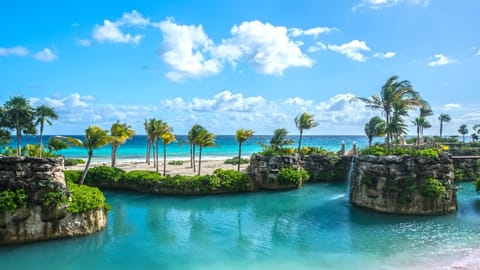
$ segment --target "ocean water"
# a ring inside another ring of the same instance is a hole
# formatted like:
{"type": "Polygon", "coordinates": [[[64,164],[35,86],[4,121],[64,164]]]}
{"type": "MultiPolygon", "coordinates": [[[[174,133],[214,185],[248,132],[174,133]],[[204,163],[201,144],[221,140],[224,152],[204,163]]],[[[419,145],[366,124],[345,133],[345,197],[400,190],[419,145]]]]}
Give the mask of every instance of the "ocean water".
{"type": "Polygon", "coordinates": [[[458,192],[458,213],[436,217],[400,216],[377,213],[355,207],[348,203],[345,192],[346,184],[309,184],[299,190],[280,192],[262,192],[231,195],[176,197],[123,192],[106,192],[107,201],[112,205],[107,228],[101,232],[85,237],[21,245],[0,247],[1,270],[20,269],[64,269],[68,270],[99,269],[183,269],[341,269],[432,269],[479,245],[480,241],[480,201],[470,182],[465,184],[465,188],[458,192]]]}
{"type": "MultiPolygon", "coordinates": [[[[366,136],[304,136],[302,140],[302,146],[312,146],[321,147],[328,150],[336,151],[340,150],[342,142],[345,142],[347,151],[351,149],[354,141],[359,148],[365,147],[369,144],[366,136]]],[[[202,155],[206,159],[219,159],[230,158],[238,155],[238,144],[233,135],[218,135],[216,138],[216,146],[212,147],[204,148],[202,155]]],[[[118,161],[140,161],[145,160],[146,146],[146,136],[142,135],[137,135],[119,147],[117,154],[118,161]]],[[[167,145],[167,159],[189,159],[189,146],[187,136],[180,135],[176,137],[178,142],[167,145]]],[[[268,144],[270,136],[255,135],[242,145],[242,156],[247,157],[254,153],[262,150],[260,142],[268,144]]],[[[86,159],[87,155],[86,149],[77,147],[70,147],[70,148],[57,152],[68,158],[81,158],[86,159]]],[[[94,150],[93,162],[108,162],[111,157],[111,145],[94,150]]],[[[21,144],[38,144],[39,136],[25,136],[21,144]]],[[[290,136],[296,143],[291,147],[297,147],[298,143],[298,136],[290,136]]],[[[10,146],[15,147],[16,142],[15,138],[10,142],[10,146]]],[[[85,136],[71,136],[82,140],[85,136]]],[[[163,145],[161,145],[159,150],[161,154],[163,153],[163,145]]],[[[44,141],[47,142],[50,136],[45,136],[44,141]]],[[[376,137],[375,141],[381,141],[382,139],[376,137]]]]}

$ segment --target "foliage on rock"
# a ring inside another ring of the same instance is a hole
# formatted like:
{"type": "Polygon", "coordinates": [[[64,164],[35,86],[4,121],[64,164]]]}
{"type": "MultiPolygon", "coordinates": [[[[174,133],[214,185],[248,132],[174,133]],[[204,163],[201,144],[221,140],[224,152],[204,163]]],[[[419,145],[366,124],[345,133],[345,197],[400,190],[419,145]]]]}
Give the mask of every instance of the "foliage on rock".
{"type": "Polygon", "coordinates": [[[309,177],[308,173],[305,169],[301,168],[297,169],[292,167],[287,167],[280,169],[280,170],[277,178],[280,183],[289,184],[287,183],[292,183],[298,185],[300,185],[305,182],[308,181],[309,177]]]}
{"type": "Polygon", "coordinates": [[[0,192],[0,211],[7,211],[14,212],[18,209],[26,206],[27,200],[27,196],[24,190],[23,189],[19,189],[13,190],[7,189],[5,190],[0,192]]]}

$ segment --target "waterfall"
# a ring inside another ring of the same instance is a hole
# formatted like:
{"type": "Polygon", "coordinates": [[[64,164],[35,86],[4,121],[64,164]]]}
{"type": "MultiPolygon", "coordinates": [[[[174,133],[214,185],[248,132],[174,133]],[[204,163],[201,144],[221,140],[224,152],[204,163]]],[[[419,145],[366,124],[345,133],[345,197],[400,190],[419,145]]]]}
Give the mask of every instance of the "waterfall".
{"type": "Polygon", "coordinates": [[[351,178],[355,164],[355,156],[352,156],[351,162],[347,176],[347,194],[348,198],[350,198],[351,180],[351,178]]]}

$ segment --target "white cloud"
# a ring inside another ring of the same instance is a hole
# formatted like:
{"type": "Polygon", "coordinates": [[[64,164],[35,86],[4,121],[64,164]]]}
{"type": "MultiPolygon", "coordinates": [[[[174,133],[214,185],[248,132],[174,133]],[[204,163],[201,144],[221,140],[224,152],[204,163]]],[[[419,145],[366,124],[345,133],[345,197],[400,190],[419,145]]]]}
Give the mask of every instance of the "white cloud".
{"type": "Polygon", "coordinates": [[[298,97],[292,97],[294,98],[289,98],[285,101],[282,103],[288,106],[292,106],[298,108],[299,110],[297,111],[302,112],[308,111],[313,104],[313,100],[306,100],[302,98],[298,97]]]}
{"type": "Polygon", "coordinates": [[[436,59],[428,63],[428,66],[434,67],[439,66],[455,63],[457,62],[456,60],[450,57],[446,56],[442,54],[437,54],[433,56],[436,59]]]}
{"type": "Polygon", "coordinates": [[[58,59],[57,55],[48,48],[46,48],[38,52],[34,55],[34,58],[40,61],[49,62],[50,62],[54,61],[58,59]]]}
{"type": "Polygon", "coordinates": [[[452,110],[461,108],[461,105],[459,104],[453,103],[449,103],[451,104],[447,104],[443,105],[442,109],[447,111],[448,110],[452,110]]]}
{"type": "Polygon", "coordinates": [[[361,0],[361,2],[356,5],[352,8],[354,12],[355,11],[360,8],[368,8],[376,10],[382,9],[388,7],[394,6],[402,4],[407,4],[419,6],[426,7],[429,5],[430,0],[361,0]]]}
{"type": "Polygon", "coordinates": [[[374,54],[373,57],[384,59],[388,59],[392,58],[397,54],[394,52],[388,52],[384,53],[378,52],[374,54]]]}
{"type": "Polygon", "coordinates": [[[76,45],[84,47],[90,47],[91,45],[91,40],[87,39],[76,39],[75,42],[76,45]]]}
{"type": "MultiPolygon", "coordinates": [[[[325,121],[331,124],[340,124],[338,123],[363,125],[371,116],[374,112],[370,109],[366,108],[364,104],[360,102],[351,102],[355,95],[349,93],[345,94],[338,94],[330,98],[329,100],[320,102],[315,106],[317,118],[321,121],[325,121]]],[[[359,129],[356,134],[360,133],[364,129],[359,129]]]]}
{"type": "Polygon", "coordinates": [[[366,44],[364,41],[355,40],[351,41],[351,42],[340,45],[341,46],[335,45],[328,45],[327,47],[328,49],[342,54],[355,61],[365,62],[366,60],[366,56],[361,53],[361,51],[370,51],[370,49],[366,44]]]}
{"type": "Polygon", "coordinates": [[[94,39],[101,43],[105,42],[124,43],[131,43],[138,44],[142,39],[144,35],[136,35],[132,36],[131,34],[124,34],[119,28],[119,24],[115,23],[108,20],[104,20],[104,25],[96,25],[93,30],[92,34],[94,39]]]}
{"type": "Polygon", "coordinates": [[[186,78],[197,78],[217,74],[222,70],[223,66],[217,59],[205,59],[204,53],[209,50],[213,43],[204,32],[202,26],[184,25],[179,25],[169,19],[158,24],[159,27],[163,34],[163,39],[162,48],[163,46],[162,58],[173,70],[167,73],[166,77],[174,81],[180,81],[186,78]]]}
{"type": "Polygon", "coordinates": [[[135,26],[146,26],[150,24],[150,20],[148,18],[144,18],[140,13],[135,10],[130,11],[132,12],[125,12],[122,17],[122,18],[118,20],[118,24],[120,25],[135,26]]]}
{"type": "Polygon", "coordinates": [[[335,28],[323,27],[315,27],[313,28],[312,28],[305,30],[298,28],[292,28],[288,30],[288,31],[292,37],[296,37],[304,35],[307,36],[313,36],[316,40],[320,34],[327,34],[333,31],[337,31],[339,30],[335,28]]]}
{"type": "Polygon", "coordinates": [[[476,55],[479,56],[480,56],[480,49],[479,49],[476,55]]]}
{"type": "Polygon", "coordinates": [[[24,47],[20,46],[14,46],[16,47],[6,48],[0,48],[0,56],[25,56],[29,54],[29,50],[24,47]]]}

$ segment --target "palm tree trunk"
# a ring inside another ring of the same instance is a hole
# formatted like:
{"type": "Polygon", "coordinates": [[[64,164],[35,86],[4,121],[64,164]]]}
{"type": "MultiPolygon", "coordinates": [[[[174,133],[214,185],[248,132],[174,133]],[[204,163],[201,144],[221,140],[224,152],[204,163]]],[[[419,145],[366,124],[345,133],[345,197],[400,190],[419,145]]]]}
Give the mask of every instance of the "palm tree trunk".
{"type": "Polygon", "coordinates": [[[156,172],[159,172],[159,157],[158,153],[159,147],[159,140],[157,140],[155,144],[155,151],[156,167],[156,172]]]}
{"type": "Polygon", "coordinates": [[[440,121],[440,138],[442,138],[443,125],[443,121],[440,121]]]}
{"type": "Polygon", "coordinates": [[[21,155],[21,130],[19,118],[19,113],[17,110],[16,115],[16,121],[17,143],[17,155],[21,155]]]}
{"type": "Polygon", "coordinates": [[[372,141],[373,137],[368,137],[369,145],[370,148],[372,145],[372,141]]]}
{"type": "Polygon", "coordinates": [[[163,153],[164,158],[163,167],[163,176],[167,175],[166,174],[166,143],[163,144],[164,149],[162,150],[164,150],[163,153]]]}
{"type": "Polygon", "coordinates": [[[199,160],[198,171],[198,175],[200,175],[201,168],[201,164],[202,150],[202,146],[200,146],[199,149],[199,160]]]}
{"type": "Polygon", "coordinates": [[[111,161],[111,167],[115,167],[116,161],[116,154],[117,148],[118,146],[116,144],[112,143],[112,148],[111,159],[112,163],[111,161]]]}
{"type": "Polygon", "coordinates": [[[147,144],[146,157],[146,162],[149,166],[150,164],[150,151],[151,145],[150,140],[147,140],[147,144]]]}
{"type": "Polygon", "coordinates": [[[241,157],[241,147],[242,143],[240,141],[239,144],[239,150],[238,161],[238,165],[237,169],[238,173],[240,171],[241,157]]]}
{"type": "Polygon", "coordinates": [[[196,168],[195,157],[195,144],[193,144],[193,151],[192,149],[193,153],[192,157],[193,159],[193,171],[196,172],[196,168]]]}
{"type": "Polygon", "coordinates": [[[417,124],[417,146],[421,145],[420,144],[420,125],[417,124]]]}
{"type": "Polygon", "coordinates": [[[390,121],[390,117],[389,112],[386,112],[386,128],[387,134],[386,138],[386,142],[388,149],[390,146],[390,140],[391,132],[389,123],[390,121]]]}
{"type": "Polygon", "coordinates": [[[91,159],[93,155],[93,151],[91,150],[90,150],[88,152],[88,159],[84,170],[82,176],[80,180],[79,185],[83,185],[85,179],[91,162],[91,159]]]}
{"type": "Polygon", "coordinates": [[[193,160],[192,149],[192,145],[190,142],[190,167],[193,168],[193,160]]]}
{"type": "Polygon", "coordinates": [[[300,153],[302,139],[303,133],[303,129],[300,129],[300,134],[298,148],[298,152],[300,153]]]}
{"type": "Polygon", "coordinates": [[[44,122],[41,122],[40,125],[40,132],[39,149],[39,156],[42,157],[43,153],[43,134],[44,126],[44,122]]]}

